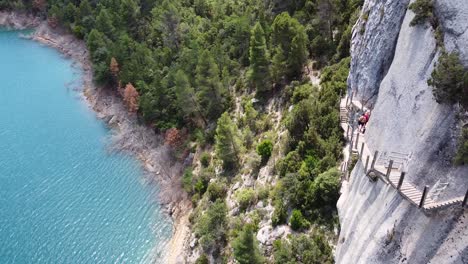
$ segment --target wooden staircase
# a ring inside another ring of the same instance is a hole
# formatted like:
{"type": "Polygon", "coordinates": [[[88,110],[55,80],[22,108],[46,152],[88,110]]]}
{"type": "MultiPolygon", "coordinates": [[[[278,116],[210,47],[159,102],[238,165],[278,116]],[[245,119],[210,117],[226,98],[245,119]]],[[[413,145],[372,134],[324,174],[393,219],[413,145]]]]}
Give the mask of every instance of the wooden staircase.
{"type": "MultiPolygon", "coordinates": [[[[423,190],[418,189],[416,186],[404,180],[405,173],[404,172],[408,163],[412,156],[412,153],[386,152],[379,156],[377,152],[372,153],[367,146],[364,135],[357,131],[353,131],[348,121],[348,108],[346,105],[347,99],[343,98],[340,104],[340,119],[341,127],[345,130],[345,134],[350,142],[350,154],[356,153],[359,157],[359,160],[365,169],[365,175],[369,177],[373,180],[377,180],[369,174],[376,175],[377,178],[390,185],[394,188],[407,200],[412,204],[417,206],[425,211],[429,211],[443,208],[458,204],[465,206],[468,195],[468,190],[464,197],[458,197],[444,201],[436,201],[427,196],[429,190],[429,186],[425,186],[423,190]]],[[[352,106],[359,109],[364,107],[360,104],[352,106]]],[[[349,161],[343,163],[347,166],[349,161]]],[[[349,103],[353,104],[356,102],[352,101],[349,103]]]]}

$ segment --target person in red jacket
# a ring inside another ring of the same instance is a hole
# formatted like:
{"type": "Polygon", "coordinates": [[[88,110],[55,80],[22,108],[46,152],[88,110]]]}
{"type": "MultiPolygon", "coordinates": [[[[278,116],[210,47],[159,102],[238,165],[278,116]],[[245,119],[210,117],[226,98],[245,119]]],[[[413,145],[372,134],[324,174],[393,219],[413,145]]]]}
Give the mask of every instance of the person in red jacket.
{"type": "Polygon", "coordinates": [[[368,109],[363,115],[359,117],[358,121],[359,129],[360,132],[365,133],[366,127],[366,125],[370,118],[370,112],[368,109]]]}

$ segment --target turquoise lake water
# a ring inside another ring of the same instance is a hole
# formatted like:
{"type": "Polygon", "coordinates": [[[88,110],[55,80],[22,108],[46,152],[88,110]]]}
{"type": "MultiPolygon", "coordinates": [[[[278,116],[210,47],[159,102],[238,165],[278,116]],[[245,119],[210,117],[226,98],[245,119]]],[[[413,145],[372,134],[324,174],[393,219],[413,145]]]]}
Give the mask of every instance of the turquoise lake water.
{"type": "Polygon", "coordinates": [[[123,154],[109,154],[107,150],[109,131],[81,99],[73,87],[79,84],[80,72],[73,68],[70,60],[62,58],[58,52],[35,42],[19,38],[19,32],[0,31],[0,248],[0,263],[147,263],[158,254],[154,249],[162,250],[171,233],[171,221],[162,212],[157,200],[157,188],[144,184],[142,168],[136,160],[123,154]]]}

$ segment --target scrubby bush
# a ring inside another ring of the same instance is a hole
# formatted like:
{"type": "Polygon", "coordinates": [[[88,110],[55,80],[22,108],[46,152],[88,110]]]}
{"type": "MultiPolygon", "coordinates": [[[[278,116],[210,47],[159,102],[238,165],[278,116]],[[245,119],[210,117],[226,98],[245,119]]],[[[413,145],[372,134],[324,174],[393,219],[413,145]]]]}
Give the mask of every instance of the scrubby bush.
{"type": "Polygon", "coordinates": [[[434,19],[433,8],[433,1],[431,0],[417,0],[415,1],[409,5],[409,9],[413,11],[415,13],[415,17],[413,19],[410,23],[411,27],[416,25],[421,24],[429,20],[429,22],[433,23],[434,19]]]}
{"type": "Polygon", "coordinates": [[[328,243],[326,237],[317,231],[309,235],[290,235],[288,239],[276,240],[273,244],[274,249],[273,253],[274,257],[274,263],[278,264],[291,263],[325,264],[330,264],[334,263],[333,258],[333,254],[331,246],[328,243]]]}
{"type": "Polygon", "coordinates": [[[292,229],[296,231],[308,228],[310,225],[310,223],[305,219],[300,210],[294,209],[292,212],[292,214],[290,220],[290,225],[292,229]]]}
{"type": "Polygon", "coordinates": [[[297,151],[290,151],[286,156],[286,157],[279,161],[276,167],[278,172],[281,177],[283,177],[288,173],[292,173],[297,172],[300,168],[302,160],[300,156],[297,151]]]}
{"type": "Polygon", "coordinates": [[[269,186],[265,186],[257,189],[257,196],[258,200],[265,201],[269,198],[270,193],[269,186]]]}
{"type": "Polygon", "coordinates": [[[251,188],[244,188],[246,189],[242,189],[238,190],[235,194],[235,197],[239,205],[239,209],[242,211],[244,211],[253,204],[255,203],[256,199],[256,195],[255,191],[251,188]]]}
{"type": "Polygon", "coordinates": [[[192,168],[187,168],[184,172],[182,179],[182,185],[184,190],[188,193],[192,193],[193,191],[193,184],[192,179],[193,177],[192,168]]]}
{"type": "Polygon", "coordinates": [[[208,167],[210,162],[211,156],[207,153],[205,152],[201,154],[200,158],[200,162],[203,167],[208,167]]]}
{"type": "Polygon", "coordinates": [[[348,165],[348,170],[351,171],[353,170],[355,166],[359,159],[359,155],[355,154],[352,154],[351,157],[350,163],[348,165]]]}
{"type": "Polygon", "coordinates": [[[258,242],[254,234],[254,230],[252,225],[247,224],[237,237],[232,243],[233,247],[234,255],[235,260],[240,264],[258,264],[263,263],[263,258],[260,253],[259,247],[258,246],[258,242]]]}
{"type": "Polygon", "coordinates": [[[257,146],[257,153],[262,157],[262,161],[264,162],[268,160],[271,155],[273,148],[273,143],[268,139],[264,140],[257,146]]]}
{"type": "Polygon", "coordinates": [[[428,82],[428,85],[433,86],[433,93],[435,98],[438,103],[447,103],[451,104],[459,102],[466,107],[468,107],[468,72],[461,63],[458,53],[448,53],[444,51],[441,54],[428,82]]]}
{"type": "Polygon", "coordinates": [[[319,175],[313,182],[310,186],[308,193],[310,198],[310,202],[317,207],[334,207],[339,197],[340,179],[339,181],[340,173],[336,168],[333,168],[319,175]]]}
{"type": "Polygon", "coordinates": [[[455,158],[455,164],[460,165],[468,165],[468,128],[463,128],[462,135],[460,139],[459,146],[456,157],[455,158]]]}
{"type": "Polygon", "coordinates": [[[200,242],[203,248],[206,252],[215,247],[216,246],[222,246],[218,243],[223,243],[225,242],[227,226],[227,207],[223,200],[218,200],[210,205],[205,213],[201,215],[197,222],[195,226],[195,232],[196,236],[200,238],[200,242]]]}
{"type": "Polygon", "coordinates": [[[224,199],[226,195],[226,189],[223,183],[215,182],[211,182],[213,183],[210,183],[207,189],[208,196],[210,200],[214,202],[215,201],[218,199],[224,199]]]}
{"type": "Polygon", "coordinates": [[[195,264],[209,264],[209,260],[206,254],[202,254],[196,261],[195,264]]]}
{"type": "Polygon", "coordinates": [[[284,203],[281,198],[277,199],[276,199],[274,203],[274,212],[273,212],[271,220],[272,220],[272,225],[275,226],[283,224],[285,224],[287,220],[287,207],[284,203]]]}
{"type": "Polygon", "coordinates": [[[248,169],[249,167],[251,171],[250,171],[253,177],[256,177],[261,167],[262,160],[260,156],[256,153],[254,152],[247,156],[247,158],[246,162],[248,169]]]}

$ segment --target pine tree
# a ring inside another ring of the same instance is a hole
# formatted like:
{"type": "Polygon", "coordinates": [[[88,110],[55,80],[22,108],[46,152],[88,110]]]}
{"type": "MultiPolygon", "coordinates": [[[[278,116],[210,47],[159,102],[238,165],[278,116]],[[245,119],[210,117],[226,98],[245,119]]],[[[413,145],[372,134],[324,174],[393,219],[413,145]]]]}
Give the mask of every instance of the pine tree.
{"type": "Polygon", "coordinates": [[[308,55],[308,51],[306,46],[308,42],[306,33],[303,27],[300,27],[296,35],[292,40],[290,53],[289,54],[287,63],[291,73],[294,76],[299,76],[303,70],[303,68],[306,63],[308,55]]]}
{"type": "Polygon", "coordinates": [[[223,162],[223,167],[228,170],[237,167],[240,160],[241,143],[238,129],[229,116],[227,112],[224,112],[218,120],[215,138],[216,142],[215,145],[216,153],[223,162]]]}
{"type": "Polygon", "coordinates": [[[240,233],[239,235],[233,242],[234,258],[241,264],[252,264],[263,263],[263,259],[260,254],[256,239],[254,236],[253,227],[250,225],[246,225],[244,229],[240,233]]]}
{"type": "Polygon", "coordinates": [[[204,115],[213,119],[214,119],[220,116],[224,109],[225,97],[225,93],[223,92],[223,88],[221,84],[219,74],[219,70],[210,52],[206,50],[200,54],[198,64],[196,68],[196,74],[195,79],[198,91],[197,96],[199,103],[204,111],[204,115]]]}
{"type": "MultiPolygon", "coordinates": [[[[303,27],[295,18],[291,18],[288,13],[284,12],[276,17],[272,26],[272,37],[273,45],[277,47],[273,57],[273,64],[276,72],[281,73],[288,78],[295,78],[299,76],[303,68],[308,56],[308,52],[307,48],[308,38],[303,27]],[[285,66],[285,69],[280,67],[285,66]]],[[[274,76],[278,78],[282,77],[274,76]]]]}
{"type": "Polygon", "coordinates": [[[200,106],[196,100],[196,95],[195,90],[191,86],[188,78],[186,74],[182,70],[178,70],[175,75],[175,91],[177,99],[177,104],[182,111],[185,117],[190,117],[195,114],[203,120],[205,126],[208,124],[206,119],[201,110],[200,106]]]}
{"type": "Polygon", "coordinates": [[[257,22],[251,32],[249,56],[250,64],[250,76],[249,76],[257,91],[265,91],[270,89],[270,84],[269,86],[270,78],[269,59],[269,55],[266,44],[265,34],[261,24],[257,22]]]}
{"type": "Polygon", "coordinates": [[[115,34],[115,28],[112,23],[112,18],[107,9],[103,8],[99,13],[99,14],[96,18],[96,29],[105,34],[108,38],[113,39],[115,39],[114,32],[115,34]]]}

